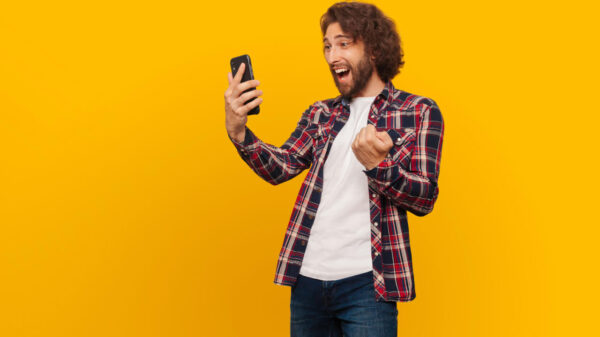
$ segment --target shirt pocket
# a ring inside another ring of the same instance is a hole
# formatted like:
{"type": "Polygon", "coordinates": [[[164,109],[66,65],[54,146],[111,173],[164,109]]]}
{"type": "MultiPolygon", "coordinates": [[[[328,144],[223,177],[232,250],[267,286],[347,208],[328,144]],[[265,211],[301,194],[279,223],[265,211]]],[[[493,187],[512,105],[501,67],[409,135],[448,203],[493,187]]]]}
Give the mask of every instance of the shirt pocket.
{"type": "Polygon", "coordinates": [[[320,152],[326,144],[329,134],[330,129],[320,124],[311,123],[304,131],[312,138],[313,147],[316,151],[314,152],[320,152]]]}
{"type": "Polygon", "coordinates": [[[394,145],[393,145],[388,154],[388,155],[393,162],[399,163],[402,168],[409,171],[410,164],[415,146],[416,142],[416,133],[414,129],[410,128],[400,128],[398,129],[391,129],[387,130],[388,133],[392,140],[394,145]]]}

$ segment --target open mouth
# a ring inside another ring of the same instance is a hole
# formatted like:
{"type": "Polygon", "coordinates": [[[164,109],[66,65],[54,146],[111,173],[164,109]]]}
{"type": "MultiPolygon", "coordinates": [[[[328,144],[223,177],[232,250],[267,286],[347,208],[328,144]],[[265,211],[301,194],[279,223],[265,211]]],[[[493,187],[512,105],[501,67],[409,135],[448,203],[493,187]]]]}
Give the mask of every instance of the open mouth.
{"type": "Polygon", "coordinates": [[[335,68],[334,71],[338,79],[338,80],[342,80],[346,78],[350,72],[349,68],[341,67],[339,68],[335,68]]]}

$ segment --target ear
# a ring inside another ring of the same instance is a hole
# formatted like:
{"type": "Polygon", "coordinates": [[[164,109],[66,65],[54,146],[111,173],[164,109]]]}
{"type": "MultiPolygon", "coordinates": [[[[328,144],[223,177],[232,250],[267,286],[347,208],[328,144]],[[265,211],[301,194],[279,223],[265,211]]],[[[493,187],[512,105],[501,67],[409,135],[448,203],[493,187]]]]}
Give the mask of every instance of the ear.
{"type": "Polygon", "coordinates": [[[372,50],[370,52],[369,50],[368,56],[369,54],[369,58],[372,62],[376,60],[376,57],[372,50]]]}

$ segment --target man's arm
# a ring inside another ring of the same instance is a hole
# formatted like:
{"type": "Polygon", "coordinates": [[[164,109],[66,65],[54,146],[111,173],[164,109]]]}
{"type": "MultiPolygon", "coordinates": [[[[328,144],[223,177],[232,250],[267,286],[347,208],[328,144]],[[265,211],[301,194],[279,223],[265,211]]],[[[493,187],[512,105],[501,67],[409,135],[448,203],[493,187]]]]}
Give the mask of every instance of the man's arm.
{"type": "Polygon", "coordinates": [[[370,185],[397,205],[419,216],[424,216],[432,211],[439,192],[437,184],[439,173],[444,126],[442,115],[437,105],[433,102],[425,107],[421,115],[421,120],[414,139],[408,135],[402,137],[394,130],[387,130],[390,132],[376,132],[369,143],[369,136],[364,135],[361,139],[365,139],[360,147],[358,143],[354,145],[358,160],[362,149],[365,171],[370,185]],[[377,153],[385,155],[382,160],[368,161],[363,152],[374,147],[377,153]],[[398,139],[402,142],[392,158],[387,153],[398,139]],[[407,155],[411,156],[409,168],[402,164],[407,155]]]}
{"type": "Polygon", "coordinates": [[[312,138],[304,131],[309,124],[309,115],[312,111],[312,107],[304,112],[295,130],[281,148],[265,143],[258,139],[246,125],[248,112],[262,102],[262,98],[258,97],[262,94],[262,90],[254,90],[244,93],[245,90],[258,86],[259,81],[253,80],[240,83],[246,65],[242,63],[234,78],[230,72],[228,76],[229,86],[225,92],[226,127],[228,136],[235,146],[243,160],[261,177],[273,185],[289,180],[311,165],[312,157],[312,138]],[[254,101],[248,102],[252,97],[256,97],[254,101]]]}
{"type": "Polygon", "coordinates": [[[261,178],[274,185],[281,183],[293,178],[311,165],[312,161],[312,138],[304,131],[309,124],[309,116],[313,108],[309,107],[302,115],[295,129],[285,143],[280,147],[278,147],[265,143],[256,137],[254,133],[247,127],[245,127],[244,141],[240,142],[229,136],[241,157],[261,178]]]}

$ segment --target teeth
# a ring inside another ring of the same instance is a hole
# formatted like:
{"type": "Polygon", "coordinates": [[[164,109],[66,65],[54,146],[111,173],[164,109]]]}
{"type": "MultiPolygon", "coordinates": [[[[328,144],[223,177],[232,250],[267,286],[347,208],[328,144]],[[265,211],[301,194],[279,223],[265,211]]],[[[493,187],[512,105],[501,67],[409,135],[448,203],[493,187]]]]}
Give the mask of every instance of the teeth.
{"type": "Polygon", "coordinates": [[[340,73],[349,70],[345,68],[337,68],[339,69],[335,69],[334,71],[339,74],[340,73]]]}

